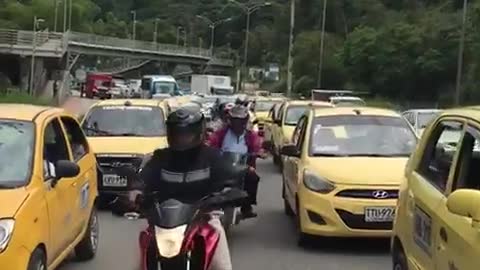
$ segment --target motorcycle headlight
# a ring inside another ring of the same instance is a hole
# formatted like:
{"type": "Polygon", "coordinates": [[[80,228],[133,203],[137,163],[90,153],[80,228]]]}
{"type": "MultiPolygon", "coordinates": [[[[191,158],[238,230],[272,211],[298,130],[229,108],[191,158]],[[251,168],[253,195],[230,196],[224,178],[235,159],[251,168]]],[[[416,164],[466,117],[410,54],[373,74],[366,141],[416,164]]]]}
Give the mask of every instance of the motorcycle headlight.
{"type": "Polygon", "coordinates": [[[180,253],[182,246],[184,238],[184,234],[187,228],[187,225],[183,225],[172,229],[168,229],[162,228],[155,226],[155,238],[158,250],[161,257],[167,258],[171,258],[176,256],[180,253]]]}
{"type": "Polygon", "coordinates": [[[9,242],[10,242],[14,227],[15,222],[14,219],[0,219],[0,252],[3,252],[6,248],[7,247],[9,242]]]}
{"type": "Polygon", "coordinates": [[[308,189],[318,193],[327,194],[334,190],[335,189],[335,185],[329,181],[307,170],[305,170],[303,180],[304,184],[308,189]]]}

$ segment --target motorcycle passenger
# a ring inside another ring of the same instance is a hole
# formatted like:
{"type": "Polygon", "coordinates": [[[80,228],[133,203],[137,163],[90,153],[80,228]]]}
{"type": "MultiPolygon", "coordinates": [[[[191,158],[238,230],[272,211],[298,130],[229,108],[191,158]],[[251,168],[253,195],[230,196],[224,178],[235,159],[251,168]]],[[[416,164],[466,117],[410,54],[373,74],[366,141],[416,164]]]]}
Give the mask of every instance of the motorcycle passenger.
{"type": "Polygon", "coordinates": [[[249,196],[248,201],[241,207],[242,217],[245,218],[252,218],[257,216],[252,206],[257,204],[257,198],[258,186],[260,178],[256,173],[256,160],[257,156],[263,157],[261,137],[255,132],[247,128],[249,117],[248,108],[242,105],[236,105],[229,111],[229,118],[227,126],[213,133],[208,139],[207,144],[213,147],[220,149],[225,152],[232,152],[251,155],[248,159],[249,171],[245,179],[245,190],[249,196]]]}
{"type": "Polygon", "coordinates": [[[216,120],[211,122],[210,127],[213,131],[216,131],[224,127],[228,122],[228,116],[229,112],[234,106],[234,104],[232,103],[224,103],[219,105],[219,115],[217,119],[216,120]]]}
{"type": "MultiPolygon", "coordinates": [[[[143,189],[143,194],[147,194],[153,191],[157,192],[155,196],[160,202],[171,198],[187,203],[193,203],[214,192],[220,191],[227,185],[229,172],[228,164],[224,164],[219,151],[211,147],[204,145],[205,127],[205,119],[199,108],[184,105],[170,114],[166,120],[168,147],[163,149],[156,150],[150,160],[145,164],[140,175],[144,182],[143,189]],[[187,177],[196,181],[183,181],[187,177]]],[[[232,268],[229,250],[224,230],[218,217],[213,217],[209,222],[219,233],[220,239],[211,264],[210,270],[231,270],[232,268]]],[[[148,250],[147,269],[152,270],[158,270],[157,250],[153,242],[148,250]]],[[[153,199],[146,196],[141,206],[146,212],[153,207],[153,199]]],[[[141,192],[135,191],[130,194],[131,201],[141,192]]]]}

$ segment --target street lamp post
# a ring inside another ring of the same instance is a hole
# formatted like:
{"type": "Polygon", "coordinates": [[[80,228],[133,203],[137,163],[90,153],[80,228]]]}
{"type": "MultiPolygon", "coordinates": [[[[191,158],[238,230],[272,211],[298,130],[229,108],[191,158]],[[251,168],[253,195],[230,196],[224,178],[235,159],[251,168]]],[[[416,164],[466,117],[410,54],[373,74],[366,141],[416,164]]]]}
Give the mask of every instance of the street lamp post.
{"type": "Polygon", "coordinates": [[[460,105],[461,93],[462,68],[463,64],[465,36],[466,21],[467,15],[468,0],[464,0],[463,6],[462,25],[460,40],[459,47],[458,57],[457,68],[456,80],[455,97],[455,104],[456,106],[460,105]]]}
{"type": "Polygon", "coordinates": [[[73,1],[74,0],[69,0],[69,10],[68,23],[68,27],[69,31],[71,31],[72,17],[73,1]]]}
{"type": "Polygon", "coordinates": [[[67,26],[67,6],[68,2],[67,1],[69,0],[63,0],[63,9],[64,7],[63,14],[64,12],[63,17],[63,32],[66,32],[67,26]]]}
{"type": "Polygon", "coordinates": [[[136,38],[136,11],[131,11],[132,17],[133,15],[132,34],[132,40],[135,40],[136,38]]]}
{"type": "Polygon", "coordinates": [[[29,94],[33,94],[34,92],[34,84],[33,84],[35,77],[34,78],[35,62],[36,40],[37,32],[37,31],[39,23],[44,22],[44,19],[37,18],[37,16],[34,16],[33,24],[33,28],[32,47],[31,66],[30,69],[30,79],[29,94]]]}
{"type": "Polygon", "coordinates": [[[272,4],[269,2],[261,2],[263,3],[253,2],[251,0],[247,3],[242,3],[238,2],[235,0],[230,0],[228,1],[237,5],[245,12],[247,16],[246,21],[246,27],[245,42],[244,55],[243,68],[246,75],[247,71],[248,51],[249,36],[250,28],[250,15],[254,12],[262,7],[269,6],[272,4]]]}
{"type": "Polygon", "coordinates": [[[62,1],[60,0],[55,0],[54,15],[54,32],[57,32],[58,16],[58,12],[59,6],[62,1]]]}
{"type": "Polygon", "coordinates": [[[320,45],[320,57],[319,62],[318,75],[317,84],[319,89],[321,88],[322,78],[323,59],[324,47],[325,26],[326,19],[327,1],[328,0],[323,0],[323,5],[322,24],[321,36],[320,45]]]}
{"type": "Polygon", "coordinates": [[[154,26],[153,41],[155,43],[157,43],[158,30],[158,26],[159,18],[157,18],[156,17],[154,26]]]}
{"type": "Polygon", "coordinates": [[[179,45],[180,35],[180,30],[183,28],[180,26],[179,25],[176,29],[176,43],[177,47],[179,45]]]}
{"type": "Polygon", "coordinates": [[[209,27],[211,31],[210,48],[210,54],[213,55],[214,44],[215,34],[215,28],[219,25],[226,22],[230,21],[233,19],[230,17],[228,18],[215,21],[213,21],[204,16],[198,15],[197,14],[197,18],[199,18],[205,20],[209,26],[209,27]]]}
{"type": "Polygon", "coordinates": [[[293,65],[293,57],[294,35],[295,13],[295,0],[291,0],[290,17],[290,24],[289,43],[288,54],[287,75],[287,97],[291,97],[293,81],[292,67],[293,65]]]}

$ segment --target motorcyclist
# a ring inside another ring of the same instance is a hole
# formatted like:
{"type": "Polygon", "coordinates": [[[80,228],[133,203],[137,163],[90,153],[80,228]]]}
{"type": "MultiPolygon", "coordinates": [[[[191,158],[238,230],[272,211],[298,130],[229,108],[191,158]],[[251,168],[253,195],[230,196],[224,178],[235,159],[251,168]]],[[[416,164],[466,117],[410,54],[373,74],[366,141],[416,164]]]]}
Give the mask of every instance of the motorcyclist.
{"type": "MultiPolygon", "coordinates": [[[[170,198],[174,198],[183,202],[192,203],[196,202],[207,195],[222,190],[228,183],[230,173],[228,165],[223,162],[219,151],[211,147],[204,145],[205,127],[205,119],[198,106],[188,106],[184,105],[169,115],[166,122],[169,147],[157,150],[141,170],[140,177],[144,182],[142,192],[145,196],[142,205],[148,217],[148,211],[153,205],[153,198],[149,198],[146,194],[156,191],[156,198],[160,201],[170,198]],[[190,181],[184,179],[192,179],[190,181]]],[[[225,233],[220,221],[217,217],[212,217],[210,224],[217,229],[220,235],[220,239],[211,264],[210,270],[231,270],[232,266],[225,233]]],[[[153,242],[147,256],[147,270],[158,270],[157,251],[153,242]]],[[[141,192],[137,190],[130,193],[130,199],[133,200],[141,192]]]]}
{"type": "Polygon", "coordinates": [[[258,186],[260,178],[256,173],[256,156],[264,158],[264,154],[262,148],[262,141],[260,136],[255,132],[247,128],[249,117],[248,107],[236,104],[229,112],[229,116],[228,125],[213,133],[208,139],[207,144],[223,151],[234,152],[244,154],[250,154],[248,161],[249,171],[245,179],[245,191],[248,193],[249,197],[248,201],[242,206],[241,210],[243,218],[250,218],[258,216],[253,210],[252,204],[253,206],[257,203],[256,199],[258,190],[258,186]]]}
{"type": "Polygon", "coordinates": [[[235,105],[232,103],[222,103],[224,104],[220,104],[219,113],[219,114],[218,118],[214,121],[211,122],[209,127],[211,130],[212,131],[216,131],[224,127],[228,122],[228,116],[229,112],[235,105]]]}

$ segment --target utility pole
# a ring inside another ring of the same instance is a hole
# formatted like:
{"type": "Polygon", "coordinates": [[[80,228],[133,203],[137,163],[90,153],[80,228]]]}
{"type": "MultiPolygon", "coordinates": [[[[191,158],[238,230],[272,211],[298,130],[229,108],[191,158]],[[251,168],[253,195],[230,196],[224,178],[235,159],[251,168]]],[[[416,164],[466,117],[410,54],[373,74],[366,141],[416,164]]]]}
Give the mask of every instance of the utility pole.
{"type": "Polygon", "coordinates": [[[287,97],[291,97],[292,93],[293,79],[292,69],[293,65],[293,56],[294,36],[295,14],[295,0],[291,0],[290,3],[291,4],[290,11],[290,27],[289,42],[288,55],[287,76],[287,97]]]}
{"type": "Polygon", "coordinates": [[[54,14],[54,32],[57,32],[58,16],[58,11],[59,5],[61,2],[61,0],[55,0],[54,3],[55,4],[54,11],[55,9],[54,14]]]}
{"type": "Polygon", "coordinates": [[[197,15],[197,18],[204,20],[208,25],[211,31],[210,46],[210,54],[213,55],[214,46],[215,32],[216,27],[221,24],[227,22],[231,21],[234,18],[230,17],[228,18],[215,21],[213,21],[206,17],[205,16],[197,15]]]}
{"type": "Polygon", "coordinates": [[[250,15],[254,12],[262,7],[268,6],[272,6],[270,2],[265,2],[261,3],[250,1],[246,3],[241,3],[235,0],[229,0],[229,2],[233,3],[240,7],[246,14],[247,15],[246,22],[245,44],[244,51],[244,55],[243,66],[244,74],[245,78],[248,72],[247,68],[248,56],[249,36],[250,28],[250,15]]]}
{"type": "Polygon", "coordinates": [[[466,26],[467,10],[468,4],[468,0],[464,0],[463,9],[462,22],[462,26],[460,40],[458,56],[457,69],[456,79],[455,98],[455,105],[458,106],[460,105],[461,97],[461,92],[462,70],[463,64],[464,50],[465,36],[466,26]]]}
{"type": "Polygon", "coordinates": [[[153,41],[155,43],[157,43],[158,30],[158,26],[159,18],[157,18],[156,17],[154,26],[153,41]]]}
{"type": "Polygon", "coordinates": [[[67,7],[68,3],[67,1],[69,0],[63,0],[64,13],[63,16],[63,32],[65,33],[67,29],[67,7]]]}
{"type": "Polygon", "coordinates": [[[321,35],[320,46],[320,55],[318,72],[318,76],[317,85],[319,89],[321,89],[322,77],[323,60],[324,48],[325,25],[326,20],[327,0],[323,0],[323,6],[322,25],[321,35]]]}
{"type": "Polygon", "coordinates": [[[69,20],[68,27],[69,31],[71,31],[72,23],[72,14],[73,4],[73,0],[69,0],[69,13],[68,22],[69,20]]]}
{"type": "Polygon", "coordinates": [[[135,40],[136,38],[136,11],[131,11],[132,17],[133,15],[132,32],[132,40],[135,40]]]}
{"type": "Polygon", "coordinates": [[[180,30],[183,28],[180,26],[179,25],[176,29],[176,44],[178,47],[180,40],[180,30]]]}
{"type": "Polygon", "coordinates": [[[35,75],[34,77],[35,69],[35,59],[36,45],[36,41],[37,31],[39,23],[44,22],[44,19],[37,18],[37,16],[34,16],[33,23],[33,28],[32,47],[31,65],[30,69],[29,94],[32,95],[34,94],[34,85],[35,75]]]}

